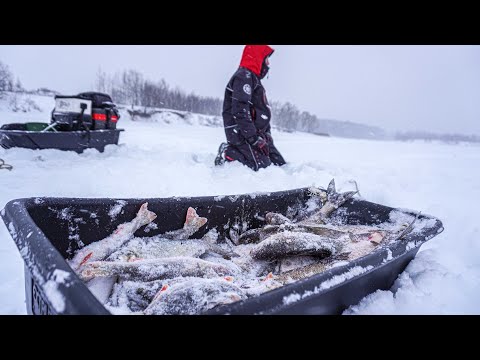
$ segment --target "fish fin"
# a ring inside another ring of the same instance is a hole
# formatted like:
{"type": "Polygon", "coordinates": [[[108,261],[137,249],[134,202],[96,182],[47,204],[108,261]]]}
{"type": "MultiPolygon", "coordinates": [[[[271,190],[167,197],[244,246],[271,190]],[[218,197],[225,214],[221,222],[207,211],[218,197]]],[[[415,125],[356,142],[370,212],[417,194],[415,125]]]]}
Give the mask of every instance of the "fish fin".
{"type": "Polygon", "coordinates": [[[262,282],[264,282],[268,281],[275,278],[274,277],[274,276],[272,272],[270,272],[263,280],[262,278],[262,282]]]}
{"type": "Polygon", "coordinates": [[[352,191],[341,193],[337,193],[334,179],[332,179],[327,188],[327,199],[330,204],[336,209],[337,209],[343,205],[347,200],[351,199],[354,195],[358,194],[358,188],[357,191],[352,191]]]}
{"type": "Polygon", "coordinates": [[[153,212],[148,210],[148,202],[147,202],[143,204],[142,204],[138,212],[137,213],[137,218],[141,219],[141,223],[145,225],[150,223],[154,220],[156,219],[157,215],[153,212]]]}
{"type": "Polygon", "coordinates": [[[327,188],[327,194],[335,194],[336,192],[335,180],[333,179],[332,179],[329,184],[327,188]]]}
{"type": "Polygon", "coordinates": [[[151,303],[152,303],[158,299],[161,295],[161,294],[167,290],[168,290],[169,286],[166,282],[165,284],[163,284],[161,288],[156,294],[152,300],[151,303]]]}
{"type": "Polygon", "coordinates": [[[82,266],[92,257],[93,253],[94,252],[91,252],[87,254],[83,259],[78,267],[80,268],[82,266]]]}
{"type": "Polygon", "coordinates": [[[201,227],[207,223],[208,219],[203,217],[200,217],[197,213],[195,209],[191,207],[189,207],[187,211],[186,220],[184,224],[184,229],[187,229],[193,226],[194,226],[199,229],[201,227]]]}
{"type": "Polygon", "coordinates": [[[352,198],[353,198],[354,195],[358,194],[358,191],[349,191],[351,192],[346,192],[341,194],[341,197],[343,201],[344,202],[352,198]]]}

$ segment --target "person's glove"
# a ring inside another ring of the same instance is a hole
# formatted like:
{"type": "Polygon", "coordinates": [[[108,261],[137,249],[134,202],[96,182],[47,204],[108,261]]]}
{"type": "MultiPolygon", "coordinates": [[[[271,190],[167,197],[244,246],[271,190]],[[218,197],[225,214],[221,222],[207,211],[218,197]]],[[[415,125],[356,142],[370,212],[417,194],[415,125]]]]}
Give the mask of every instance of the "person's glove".
{"type": "Polygon", "coordinates": [[[250,145],[256,148],[262,153],[266,156],[269,156],[269,148],[267,143],[262,137],[258,136],[255,136],[248,138],[247,141],[250,145]]]}
{"type": "Polygon", "coordinates": [[[267,143],[272,144],[273,144],[273,139],[270,133],[267,132],[263,135],[265,135],[265,140],[266,138],[267,143]]]}

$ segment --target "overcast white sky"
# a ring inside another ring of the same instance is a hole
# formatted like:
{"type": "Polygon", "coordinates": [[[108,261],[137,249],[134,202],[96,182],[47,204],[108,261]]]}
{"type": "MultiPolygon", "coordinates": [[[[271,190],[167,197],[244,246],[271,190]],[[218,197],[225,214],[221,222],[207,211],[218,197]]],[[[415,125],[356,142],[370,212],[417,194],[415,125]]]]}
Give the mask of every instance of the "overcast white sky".
{"type": "MultiPolygon", "coordinates": [[[[264,83],[270,100],[288,101],[322,118],[346,120],[382,127],[387,130],[425,130],[435,132],[450,132],[480,135],[480,46],[375,46],[271,45],[276,51],[271,60],[271,73],[264,83]]],[[[72,94],[92,89],[98,67],[110,73],[132,68],[139,71],[152,80],[164,79],[171,85],[206,96],[223,97],[225,85],[239,64],[243,45],[214,45],[90,46],[71,45],[46,46],[42,45],[24,46],[0,45],[0,61],[4,62],[28,89],[48,87],[66,94],[72,94]]]]}

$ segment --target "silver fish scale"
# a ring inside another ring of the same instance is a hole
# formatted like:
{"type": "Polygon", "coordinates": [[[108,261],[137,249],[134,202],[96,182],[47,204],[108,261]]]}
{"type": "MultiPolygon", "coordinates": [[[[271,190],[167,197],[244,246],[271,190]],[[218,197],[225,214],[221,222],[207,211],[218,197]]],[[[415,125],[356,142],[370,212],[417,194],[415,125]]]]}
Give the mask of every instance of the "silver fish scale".
{"type": "Polygon", "coordinates": [[[333,255],[340,251],[344,245],[344,241],[336,241],[332,239],[317,235],[308,233],[294,232],[286,231],[271,236],[254,247],[250,254],[255,259],[271,259],[269,260],[284,258],[289,256],[302,255],[325,257],[333,255]]]}
{"type": "Polygon", "coordinates": [[[234,275],[239,272],[239,268],[233,264],[227,266],[194,258],[184,257],[173,257],[169,258],[164,258],[131,262],[113,262],[109,261],[99,262],[94,262],[87,264],[85,268],[79,275],[85,280],[94,277],[101,277],[118,276],[122,279],[126,280],[151,281],[185,276],[202,277],[214,277],[230,275],[234,275]]]}
{"type": "Polygon", "coordinates": [[[126,306],[133,311],[143,311],[151,303],[155,296],[162,287],[164,283],[163,279],[158,281],[146,282],[142,282],[122,281],[114,286],[111,297],[110,298],[109,305],[119,307],[126,306]]]}
{"type": "Polygon", "coordinates": [[[203,241],[199,240],[171,240],[159,237],[155,238],[137,238],[133,239],[123,247],[107,258],[108,261],[128,261],[132,259],[144,259],[165,258],[182,256],[183,257],[192,257],[197,258],[204,254],[210,247],[203,241]]]}
{"type": "Polygon", "coordinates": [[[199,314],[220,305],[227,304],[248,298],[243,290],[225,280],[213,279],[200,279],[200,278],[178,283],[171,286],[157,296],[151,304],[147,308],[144,313],[150,315],[192,315],[199,314]]]}

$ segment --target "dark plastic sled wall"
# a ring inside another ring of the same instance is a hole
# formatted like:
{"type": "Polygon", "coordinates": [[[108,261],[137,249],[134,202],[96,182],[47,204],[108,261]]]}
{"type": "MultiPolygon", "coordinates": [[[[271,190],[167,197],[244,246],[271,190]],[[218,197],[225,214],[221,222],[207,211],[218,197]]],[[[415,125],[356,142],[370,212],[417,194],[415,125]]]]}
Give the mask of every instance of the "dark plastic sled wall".
{"type": "Polygon", "coordinates": [[[118,129],[116,130],[78,131],[66,132],[37,132],[6,130],[0,130],[0,145],[6,149],[17,147],[32,149],[55,149],[69,151],[73,151],[80,153],[89,148],[94,148],[101,152],[103,152],[106,145],[114,144],[118,144],[120,132],[124,129],[118,129]]]}

